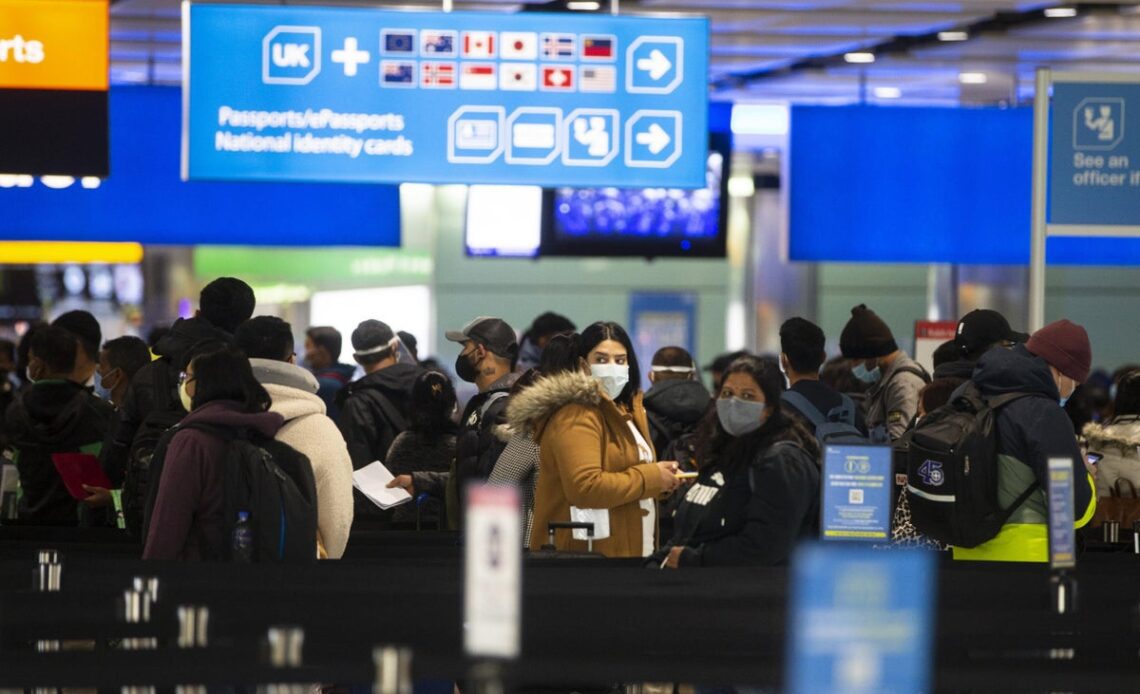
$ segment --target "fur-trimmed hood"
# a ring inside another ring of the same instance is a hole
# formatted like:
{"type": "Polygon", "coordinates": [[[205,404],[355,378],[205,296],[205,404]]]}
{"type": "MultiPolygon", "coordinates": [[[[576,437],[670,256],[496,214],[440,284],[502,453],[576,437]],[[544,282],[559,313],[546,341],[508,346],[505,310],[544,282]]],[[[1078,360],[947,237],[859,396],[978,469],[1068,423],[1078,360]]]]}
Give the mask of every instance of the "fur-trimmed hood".
{"type": "Polygon", "coordinates": [[[1129,418],[1124,420],[1105,425],[1090,423],[1084,427],[1082,433],[1088,443],[1089,450],[1096,452],[1104,448],[1115,448],[1123,454],[1130,453],[1135,456],[1140,456],[1140,418],[1129,418]]]}
{"type": "Polygon", "coordinates": [[[563,407],[570,404],[598,405],[603,397],[596,380],[591,376],[574,370],[540,378],[532,385],[513,395],[506,409],[507,423],[512,431],[533,433],[536,426],[563,407]]]}

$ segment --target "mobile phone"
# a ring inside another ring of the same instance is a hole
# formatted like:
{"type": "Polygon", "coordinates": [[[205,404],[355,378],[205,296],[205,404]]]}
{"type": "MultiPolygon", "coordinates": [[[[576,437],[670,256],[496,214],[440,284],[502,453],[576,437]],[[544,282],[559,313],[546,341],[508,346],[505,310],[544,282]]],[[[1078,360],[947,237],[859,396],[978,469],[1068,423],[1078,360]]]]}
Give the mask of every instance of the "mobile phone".
{"type": "Polygon", "coordinates": [[[677,472],[673,475],[679,479],[694,479],[699,476],[699,472],[677,472]]]}
{"type": "Polygon", "coordinates": [[[1095,465],[1099,463],[1102,459],[1104,455],[1097,453],[1090,452],[1085,455],[1087,460],[1090,465],[1095,465]]]}

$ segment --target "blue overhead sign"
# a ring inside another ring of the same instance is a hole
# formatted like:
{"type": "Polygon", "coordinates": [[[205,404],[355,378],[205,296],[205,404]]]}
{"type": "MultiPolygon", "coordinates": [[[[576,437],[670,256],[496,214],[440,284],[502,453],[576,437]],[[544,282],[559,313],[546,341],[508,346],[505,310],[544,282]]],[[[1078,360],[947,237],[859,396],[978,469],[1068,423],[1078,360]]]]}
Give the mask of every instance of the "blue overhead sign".
{"type": "Polygon", "coordinates": [[[1051,129],[1048,224],[1053,225],[1140,226],[1140,83],[1090,82],[1059,82],[1053,85],[1051,129]]]}
{"type": "Polygon", "coordinates": [[[654,18],[572,14],[431,13],[360,9],[202,4],[188,6],[189,48],[184,176],[192,179],[530,184],[547,186],[704,187],[706,162],[708,26],[707,18],[654,18]]]}

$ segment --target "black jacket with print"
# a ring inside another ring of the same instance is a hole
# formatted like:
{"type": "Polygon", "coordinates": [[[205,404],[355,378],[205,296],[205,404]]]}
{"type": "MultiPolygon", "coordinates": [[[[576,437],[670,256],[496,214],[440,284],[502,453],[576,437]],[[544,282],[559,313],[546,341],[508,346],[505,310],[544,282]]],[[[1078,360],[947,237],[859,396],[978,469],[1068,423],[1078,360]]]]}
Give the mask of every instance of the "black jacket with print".
{"type": "Polygon", "coordinates": [[[750,460],[724,466],[714,465],[703,469],[677,508],[673,538],[649,560],[648,565],[658,566],[674,546],[682,545],[686,547],[680,558],[680,566],[765,566],[786,564],[796,543],[801,539],[818,537],[820,470],[815,458],[795,441],[776,441],[750,460]]]}

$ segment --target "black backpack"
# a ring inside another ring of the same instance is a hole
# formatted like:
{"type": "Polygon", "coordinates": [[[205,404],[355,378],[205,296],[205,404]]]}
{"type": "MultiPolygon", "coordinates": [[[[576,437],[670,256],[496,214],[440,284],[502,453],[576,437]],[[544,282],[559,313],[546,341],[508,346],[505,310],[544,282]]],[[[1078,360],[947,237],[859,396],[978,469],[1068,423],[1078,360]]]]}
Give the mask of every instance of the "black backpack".
{"type": "Polygon", "coordinates": [[[1036,481],[1007,508],[1001,508],[998,498],[997,432],[996,421],[998,410],[1014,401],[1033,394],[1013,393],[985,399],[974,382],[968,382],[948,403],[926,415],[913,431],[906,455],[907,493],[914,527],[926,536],[950,545],[967,548],[975,547],[995,537],[1011,514],[1039,488],[1036,481]]]}
{"type": "Polygon", "coordinates": [[[179,423],[186,414],[178,397],[178,374],[166,359],[153,362],[154,381],[153,386],[154,406],[146,415],[140,425],[130,446],[124,476],[122,497],[123,513],[128,533],[136,537],[141,535],[146,502],[150,491],[150,483],[152,476],[151,465],[166,432],[179,423]]]}
{"type": "Polygon", "coordinates": [[[233,532],[240,512],[248,513],[253,538],[252,561],[301,563],[315,561],[317,554],[317,501],[314,477],[309,459],[288,445],[272,439],[263,438],[243,429],[191,423],[181,425],[169,432],[156,452],[151,469],[152,481],[148,511],[153,508],[167,446],[174,434],[186,428],[204,431],[227,441],[224,484],[223,523],[223,547],[203,547],[205,559],[231,561],[233,532]]]}

